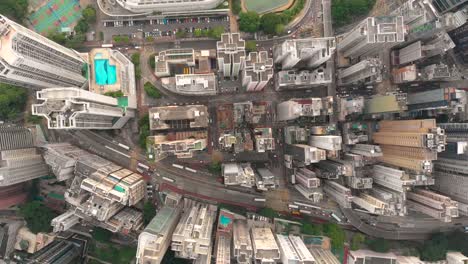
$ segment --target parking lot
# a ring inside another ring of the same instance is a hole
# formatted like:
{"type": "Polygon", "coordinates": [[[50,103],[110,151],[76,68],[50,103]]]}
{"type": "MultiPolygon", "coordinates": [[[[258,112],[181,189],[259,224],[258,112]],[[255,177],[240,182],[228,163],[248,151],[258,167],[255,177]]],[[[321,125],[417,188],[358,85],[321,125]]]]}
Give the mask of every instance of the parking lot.
{"type": "Polygon", "coordinates": [[[229,16],[225,15],[216,15],[218,16],[204,17],[160,18],[134,21],[130,20],[126,21],[112,20],[114,21],[103,21],[101,30],[103,31],[105,37],[105,41],[111,41],[113,35],[128,35],[131,39],[140,36],[146,38],[151,37],[155,38],[162,37],[170,37],[175,35],[180,32],[178,36],[181,37],[203,36],[207,32],[212,29],[222,27],[226,33],[229,31],[229,16]]]}

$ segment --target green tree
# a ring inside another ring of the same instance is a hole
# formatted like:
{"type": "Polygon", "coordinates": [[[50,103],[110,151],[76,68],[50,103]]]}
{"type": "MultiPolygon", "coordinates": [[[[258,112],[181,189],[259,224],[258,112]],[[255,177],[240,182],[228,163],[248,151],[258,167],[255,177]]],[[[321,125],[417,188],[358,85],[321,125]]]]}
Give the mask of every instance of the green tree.
{"type": "Polygon", "coordinates": [[[75,32],[80,33],[86,33],[89,29],[89,24],[83,19],[81,19],[81,21],[80,19],[74,28],[75,32]]]}
{"type": "Polygon", "coordinates": [[[24,22],[25,19],[28,14],[28,0],[1,0],[0,3],[0,14],[4,15],[7,17],[20,23],[24,22]]]}
{"type": "Polygon", "coordinates": [[[284,33],[285,29],[285,25],[283,24],[277,24],[275,28],[275,31],[276,35],[282,35],[284,33]]]}
{"type": "Polygon", "coordinates": [[[154,85],[149,82],[146,82],[144,85],[144,89],[147,95],[152,98],[158,99],[162,97],[162,96],[160,92],[154,85]]]}
{"type": "Polygon", "coordinates": [[[29,122],[35,124],[40,124],[42,122],[43,118],[40,116],[32,115],[28,115],[27,120],[29,122]]]}
{"type": "Polygon", "coordinates": [[[54,31],[54,32],[49,33],[47,37],[48,38],[53,41],[59,44],[64,45],[66,44],[67,38],[66,34],[54,31]]]}
{"type": "Polygon", "coordinates": [[[10,120],[16,118],[20,113],[24,111],[25,106],[27,97],[27,93],[26,89],[12,85],[0,83],[0,120],[10,120]]]}
{"type": "Polygon", "coordinates": [[[154,205],[149,201],[148,201],[144,203],[143,212],[143,217],[145,225],[146,225],[153,219],[156,214],[156,209],[154,205]]]}
{"type": "Polygon", "coordinates": [[[256,12],[250,11],[248,12],[244,12],[240,13],[239,20],[239,27],[241,31],[254,33],[258,31],[260,24],[260,20],[259,16],[256,12]]]}
{"type": "Polygon", "coordinates": [[[188,35],[187,34],[185,31],[181,30],[180,30],[176,32],[176,37],[179,38],[184,38],[188,35]]]}
{"type": "Polygon", "coordinates": [[[154,41],[154,37],[150,36],[148,36],[147,38],[146,36],[146,41],[151,42],[152,42],[154,41]]]}
{"type": "Polygon", "coordinates": [[[122,91],[120,90],[116,91],[110,91],[105,93],[104,95],[109,96],[116,98],[123,97],[124,95],[122,91]]]}
{"type": "Polygon", "coordinates": [[[202,35],[202,30],[200,29],[195,29],[194,33],[193,31],[195,37],[201,37],[202,35]]]}
{"type": "Polygon", "coordinates": [[[265,207],[266,208],[262,208],[258,213],[259,215],[269,218],[274,218],[278,216],[277,212],[271,208],[265,207]]]}
{"type": "Polygon", "coordinates": [[[135,53],[131,55],[131,60],[134,65],[135,69],[135,77],[136,79],[140,79],[141,78],[141,74],[140,57],[140,53],[135,53]]]}
{"type": "Polygon", "coordinates": [[[350,246],[351,250],[359,250],[364,242],[366,237],[362,234],[361,233],[357,233],[355,234],[354,234],[351,240],[351,244],[350,246]]]}
{"type": "Polygon", "coordinates": [[[460,231],[456,231],[447,235],[449,239],[448,238],[449,244],[449,250],[459,251],[466,256],[468,256],[468,236],[467,234],[460,231]]]}
{"type": "Polygon", "coordinates": [[[147,145],[146,142],[147,138],[150,134],[149,123],[149,114],[146,114],[140,119],[138,123],[139,125],[139,144],[141,148],[146,149],[147,145]]]}
{"type": "Polygon", "coordinates": [[[37,201],[33,201],[20,206],[19,214],[26,220],[27,226],[32,233],[45,232],[49,232],[51,229],[50,223],[55,216],[53,212],[41,202],[37,201]]]}
{"type": "Polygon", "coordinates": [[[328,223],[323,225],[324,232],[329,238],[330,236],[332,247],[335,249],[339,249],[343,248],[345,239],[345,234],[342,228],[338,225],[334,223],[328,223]]]}
{"type": "Polygon", "coordinates": [[[208,171],[213,174],[217,175],[221,175],[222,167],[220,162],[212,162],[208,167],[208,171]]]}
{"type": "Polygon", "coordinates": [[[241,0],[232,0],[232,7],[231,7],[233,14],[238,15],[242,10],[241,4],[241,0]]]}
{"type": "Polygon", "coordinates": [[[104,243],[109,242],[113,234],[112,232],[106,229],[98,227],[95,227],[93,230],[92,235],[93,239],[94,239],[99,242],[103,242],[104,243]]]}
{"type": "Polygon", "coordinates": [[[246,41],[246,45],[245,43],[246,49],[247,51],[252,52],[257,50],[257,42],[252,40],[246,41]]]}
{"type": "Polygon", "coordinates": [[[374,5],[376,0],[333,0],[332,3],[332,16],[333,24],[337,26],[342,26],[347,24],[351,22],[356,17],[367,15],[374,5]]]}
{"type": "Polygon", "coordinates": [[[442,233],[436,233],[438,234],[433,234],[429,240],[426,240],[420,250],[420,256],[421,260],[426,261],[434,261],[445,260],[446,258],[446,254],[448,250],[449,243],[447,237],[442,233]]]}
{"type": "Polygon", "coordinates": [[[153,55],[149,56],[148,62],[151,68],[154,70],[156,66],[155,57],[154,53],[153,55]]]}
{"type": "Polygon", "coordinates": [[[104,41],[104,32],[100,31],[99,34],[100,40],[103,41],[104,41]]]}
{"type": "Polygon", "coordinates": [[[96,22],[96,9],[93,7],[89,5],[84,9],[83,8],[82,15],[83,18],[87,23],[92,24],[96,22]]]}
{"type": "Polygon", "coordinates": [[[371,250],[378,252],[385,253],[389,251],[390,247],[388,241],[382,238],[377,238],[375,239],[370,239],[366,241],[366,243],[371,250]]]}
{"type": "Polygon", "coordinates": [[[322,233],[322,225],[316,224],[311,224],[306,222],[304,223],[303,221],[301,228],[301,233],[308,235],[321,235],[322,233]]]}
{"type": "Polygon", "coordinates": [[[276,32],[277,26],[283,24],[282,16],[275,13],[269,13],[264,15],[263,15],[260,20],[260,27],[264,33],[272,35],[277,33],[276,32]]]}
{"type": "Polygon", "coordinates": [[[220,39],[222,34],[223,34],[225,30],[223,26],[216,26],[208,31],[208,35],[210,38],[219,39],[220,39]]]}
{"type": "Polygon", "coordinates": [[[69,48],[74,49],[81,47],[85,40],[86,39],[85,34],[80,33],[69,37],[69,38],[66,39],[65,46],[69,48]]]}

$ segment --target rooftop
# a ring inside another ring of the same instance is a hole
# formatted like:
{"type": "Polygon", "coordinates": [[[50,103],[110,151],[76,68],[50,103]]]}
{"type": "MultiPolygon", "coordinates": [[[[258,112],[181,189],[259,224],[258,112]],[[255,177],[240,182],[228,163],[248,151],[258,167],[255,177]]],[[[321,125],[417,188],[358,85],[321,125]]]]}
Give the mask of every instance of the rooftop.
{"type": "Polygon", "coordinates": [[[200,128],[208,126],[208,110],[206,106],[202,105],[188,105],[186,106],[176,106],[158,107],[154,107],[149,110],[150,120],[150,129],[153,130],[180,129],[191,128],[200,128]]]}

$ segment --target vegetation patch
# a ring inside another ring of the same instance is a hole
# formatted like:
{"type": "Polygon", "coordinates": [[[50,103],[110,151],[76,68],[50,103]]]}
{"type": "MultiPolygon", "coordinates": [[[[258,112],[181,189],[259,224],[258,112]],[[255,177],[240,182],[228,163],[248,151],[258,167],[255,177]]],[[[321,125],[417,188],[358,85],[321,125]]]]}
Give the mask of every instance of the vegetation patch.
{"type": "Polygon", "coordinates": [[[27,93],[26,89],[12,85],[6,84],[0,84],[0,120],[11,120],[17,118],[24,110],[27,98],[27,93]]]}
{"type": "Polygon", "coordinates": [[[376,0],[333,0],[332,3],[331,8],[333,24],[338,27],[346,25],[352,22],[356,17],[360,17],[368,14],[375,4],[376,0]]]}

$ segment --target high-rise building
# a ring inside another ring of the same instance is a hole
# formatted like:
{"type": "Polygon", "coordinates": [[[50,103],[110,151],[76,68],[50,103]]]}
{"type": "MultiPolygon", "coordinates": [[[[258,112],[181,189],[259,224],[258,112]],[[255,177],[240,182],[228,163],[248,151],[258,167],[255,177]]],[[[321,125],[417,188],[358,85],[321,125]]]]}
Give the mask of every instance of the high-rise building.
{"type": "Polygon", "coordinates": [[[42,147],[45,149],[44,158],[45,162],[50,168],[56,177],[58,181],[62,181],[67,180],[73,178],[74,174],[75,165],[77,161],[81,156],[90,155],[90,153],[75,146],[71,145],[67,143],[56,143],[54,144],[47,144],[42,147]]]}
{"type": "Polygon", "coordinates": [[[463,4],[468,2],[468,0],[432,0],[433,7],[434,6],[437,10],[437,11],[441,13],[445,13],[451,11],[456,8],[462,5],[463,4]]]}
{"type": "Polygon", "coordinates": [[[233,247],[232,254],[238,264],[250,264],[253,257],[253,251],[251,239],[249,233],[249,228],[246,221],[238,219],[240,220],[234,220],[233,229],[233,247]]]}
{"type": "Polygon", "coordinates": [[[325,150],[319,149],[318,148],[303,144],[293,144],[295,145],[286,144],[285,155],[289,155],[293,161],[298,165],[306,166],[326,159],[326,154],[325,150]]]}
{"type": "Polygon", "coordinates": [[[330,115],[333,111],[333,97],[325,97],[323,98],[314,98],[292,99],[279,103],[277,106],[277,117],[278,121],[284,121],[293,120],[298,118],[302,116],[307,117],[317,117],[323,115],[330,115]]]}
{"type": "Polygon", "coordinates": [[[44,117],[47,121],[49,129],[119,129],[123,127],[129,119],[135,115],[134,110],[128,108],[128,101],[107,96],[76,88],[48,88],[37,92],[37,99],[44,102],[32,105],[32,114],[44,117]]]}
{"type": "MultiPolygon", "coordinates": [[[[197,260],[211,260],[212,240],[212,234],[214,221],[216,220],[217,208],[212,205],[199,203],[197,202],[187,200],[185,202],[186,206],[178,224],[175,229],[172,235],[172,241],[171,248],[175,253],[176,257],[197,260]]],[[[210,262],[204,262],[207,264],[210,262]]]]}
{"type": "Polygon", "coordinates": [[[143,224],[143,217],[142,213],[128,206],[132,206],[138,203],[145,195],[145,183],[141,175],[128,170],[96,155],[91,154],[81,156],[76,160],[74,172],[75,176],[70,186],[65,194],[65,199],[71,208],[69,211],[59,216],[52,221],[55,230],[61,230],[72,225],[75,220],[70,212],[84,221],[91,223],[114,232],[120,232],[127,233],[133,230],[139,229],[143,224]]]}
{"type": "Polygon", "coordinates": [[[291,235],[287,236],[278,234],[276,236],[281,253],[281,259],[283,264],[315,264],[315,259],[310,252],[300,237],[291,235]]]}
{"type": "Polygon", "coordinates": [[[259,52],[250,52],[245,61],[245,65],[242,76],[242,83],[247,91],[262,91],[269,81],[273,76],[273,59],[268,57],[268,51],[261,51],[259,52]]]}
{"type": "Polygon", "coordinates": [[[208,122],[209,118],[208,113],[208,108],[203,105],[189,105],[185,106],[178,106],[156,107],[150,108],[149,112],[150,120],[150,130],[167,130],[171,129],[180,130],[188,129],[205,128],[208,126],[208,122]]]}
{"type": "Polygon", "coordinates": [[[366,84],[374,84],[382,81],[382,64],[380,59],[376,58],[369,58],[361,61],[349,67],[338,71],[338,84],[343,86],[347,85],[366,84]]]}
{"type": "Polygon", "coordinates": [[[284,70],[289,70],[295,68],[316,68],[330,59],[334,52],[336,47],[335,38],[333,37],[329,37],[327,38],[316,38],[300,39],[286,40],[281,44],[274,47],[274,60],[275,64],[281,64],[281,68],[284,70]]]}
{"type": "Polygon", "coordinates": [[[248,163],[240,164],[231,163],[222,164],[222,175],[224,179],[224,185],[239,185],[250,188],[255,185],[255,173],[248,163]]]}
{"type": "Polygon", "coordinates": [[[331,67],[326,67],[326,64],[313,70],[302,70],[298,71],[292,70],[279,71],[275,76],[275,89],[279,91],[283,90],[306,89],[328,85],[332,82],[332,71],[331,67]]]}
{"type": "Polygon", "coordinates": [[[175,64],[181,65],[185,65],[192,68],[196,64],[195,59],[195,53],[194,49],[171,49],[169,50],[165,50],[160,52],[155,58],[155,75],[158,77],[167,77],[171,76],[171,66],[175,64]]]}
{"type": "Polygon", "coordinates": [[[10,126],[0,126],[0,187],[8,186],[20,183],[44,176],[47,176],[49,172],[48,168],[35,146],[34,137],[33,133],[28,129],[22,127],[10,126]]]}
{"type": "Polygon", "coordinates": [[[367,114],[392,113],[390,112],[402,112],[407,110],[407,98],[406,94],[402,93],[397,94],[375,95],[368,99],[364,99],[364,113],[367,114]]]}
{"type": "Polygon", "coordinates": [[[245,46],[245,41],[241,39],[240,34],[238,33],[225,33],[221,35],[221,40],[217,42],[217,46],[218,66],[219,70],[223,73],[224,77],[238,77],[241,70],[244,66],[246,57],[245,46]]]}
{"type": "Polygon", "coordinates": [[[444,222],[451,222],[453,217],[459,217],[458,206],[458,202],[451,200],[451,198],[428,190],[416,189],[412,192],[408,192],[406,195],[408,200],[406,202],[408,208],[425,214],[440,220],[444,222]]]}
{"type": "Polygon", "coordinates": [[[251,229],[251,235],[254,257],[255,261],[259,263],[274,263],[280,260],[281,256],[281,253],[274,236],[270,228],[263,228],[255,227],[251,229]]]}
{"type": "Polygon", "coordinates": [[[148,139],[150,150],[151,155],[154,155],[154,160],[160,160],[170,155],[174,155],[178,158],[192,158],[194,153],[194,152],[204,150],[207,146],[207,131],[190,131],[186,132],[180,132],[172,133],[165,135],[148,136],[148,139]]]}
{"type": "Polygon", "coordinates": [[[378,54],[382,50],[390,48],[405,41],[405,28],[403,16],[386,16],[384,17],[368,17],[361,22],[350,31],[345,34],[342,40],[338,42],[337,47],[338,51],[345,57],[357,58],[363,56],[369,56],[378,54]]]}
{"type": "Polygon", "coordinates": [[[12,84],[29,88],[38,89],[54,87],[83,87],[87,82],[84,72],[86,71],[86,64],[76,51],[64,47],[14,22],[3,16],[0,16],[0,38],[1,42],[0,51],[0,82],[12,84]]]}
{"type": "Polygon", "coordinates": [[[160,264],[171,242],[171,236],[179,220],[181,212],[181,206],[179,205],[174,207],[166,205],[161,208],[139,236],[138,241],[138,246],[136,256],[136,264],[160,264]]]}

